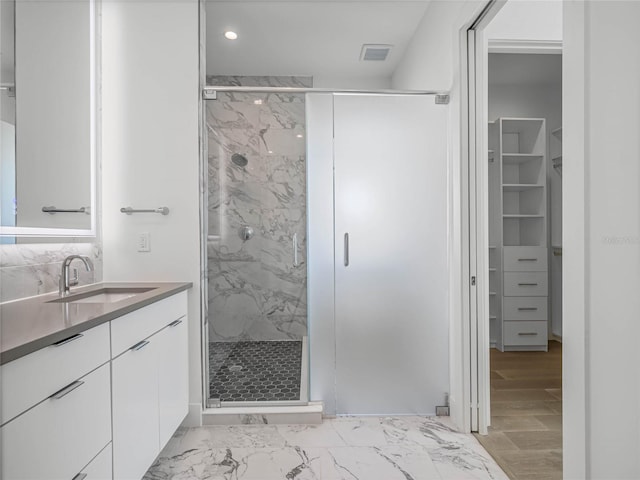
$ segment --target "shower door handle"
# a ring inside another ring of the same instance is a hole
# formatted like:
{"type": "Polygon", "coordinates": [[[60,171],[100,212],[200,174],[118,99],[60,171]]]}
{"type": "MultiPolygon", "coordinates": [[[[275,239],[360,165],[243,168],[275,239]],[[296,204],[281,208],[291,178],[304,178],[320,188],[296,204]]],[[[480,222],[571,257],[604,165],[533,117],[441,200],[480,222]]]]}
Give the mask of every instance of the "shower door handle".
{"type": "Polygon", "coordinates": [[[298,255],[298,248],[297,233],[294,233],[292,242],[293,244],[293,264],[294,268],[299,266],[298,255]]]}
{"type": "Polygon", "coordinates": [[[344,237],[344,266],[347,267],[349,266],[349,234],[345,232],[344,237]]]}

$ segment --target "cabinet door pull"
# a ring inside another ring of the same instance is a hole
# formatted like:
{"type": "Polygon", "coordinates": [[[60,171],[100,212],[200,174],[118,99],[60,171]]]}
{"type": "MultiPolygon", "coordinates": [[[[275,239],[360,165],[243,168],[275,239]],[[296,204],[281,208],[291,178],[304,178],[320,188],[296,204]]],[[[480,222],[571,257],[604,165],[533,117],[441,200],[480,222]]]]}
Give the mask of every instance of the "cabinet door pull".
{"type": "Polygon", "coordinates": [[[518,311],[536,311],[539,309],[536,307],[518,307],[518,311]]]}
{"type": "Polygon", "coordinates": [[[537,261],[537,258],[518,258],[518,261],[521,262],[532,262],[537,261]]]}
{"type": "Polygon", "coordinates": [[[150,341],[144,340],[139,342],[130,348],[130,350],[135,351],[139,351],[150,343],[150,341]]]}
{"type": "Polygon", "coordinates": [[[52,346],[58,347],[69,343],[82,337],[83,337],[83,334],[79,333],[80,334],[77,334],[59,341],[52,344],[52,346]]]}
{"type": "Polygon", "coordinates": [[[75,476],[74,476],[72,480],[84,480],[87,476],[87,474],[85,473],[79,473],[75,476]]]}
{"type": "Polygon", "coordinates": [[[518,286],[538,286],[538,283],[518,283],[518,286]]]}
{"type": "Polygon", "coordinates": [[[82,381],[75,381],[52,395],[51,396],[50,398],[58,400],[62,398],[70,393],[84,384],[84,382],[82,381]]]}
{"type": "Polygon", "coordinates": [[[170,327],[174,327],[182,323],[182,318],[175,320],[167,325],[170,327]]]}
{"type": "Polygon", "coordinates": [[[535,332],[519,332],[518,335],[521,336],[534,336],[538,334],[535,332]]]}

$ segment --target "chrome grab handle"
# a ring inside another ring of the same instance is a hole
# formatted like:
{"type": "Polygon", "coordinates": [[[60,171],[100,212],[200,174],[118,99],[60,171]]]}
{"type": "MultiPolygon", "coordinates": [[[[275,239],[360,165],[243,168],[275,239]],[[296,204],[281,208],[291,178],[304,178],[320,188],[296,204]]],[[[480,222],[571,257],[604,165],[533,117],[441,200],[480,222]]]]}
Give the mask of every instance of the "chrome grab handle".
{"type": "Polygon", "coordinates": [[[349,266],[349,234],[345,232],[344,237],[344,265],[345,267],[349,266]]]}
{"type": "Polygon", "coordinates": [[[518,261],[521,262],[528,262],[537,261],[537,258],[518,258],[518,261]]]}
{"type": "Polygon", "coordinates": [[[175,327],[183,322],[182,318],[175,320],[168,324],[169,327],[175,327]]]}
{"type": "Polygon", "coordinates": [[[534,336],[538,334],[535,332],[521,332],[517,334],[520,336],[534,336]]]}
{"type": "Polygon", "coordinates": [[[538,286],[538,283],[518,283],[518,286],[538,286]]]}
{"type": "Polygon", "coordinates": [[[536,307],[518,307],[518,311],[535,311],[539,309],[536,307]]]}
{"type": "Polygon", "coordinates": [[[298,248],[297,233],[294,233],[292,241],[293,245],[293,264],[294,268],[299,266],[298,255],[298,248]]]}
{"type": "Polygon", "coordinates": [[[130,348],[130,350],[135,351],[139,351],[150,343],[150,341],[144,340],[139,342],[130,348]]]}
{"type": "Polygon", "coordinates": [[[85,473],[79,473],[75,476],[74,476],[72,480],[84,480],[87,476],[87,474],[85,473]]]}
{"type": "Polygon", "coordinates": [[[78,380],[65,387],[52,395],[51,396],[50,398],[55,399],[57,400],[62,398],[70,393],[84,384],[84,382],[78,380]]]}
{"type": "Polygon", "coordinates": [[[83,334],[78,333],[80,334],[77,334],[59,341],[52,344],[52,346],[58,347],[69,343],[82,337],[83,337],[83,334]]]}

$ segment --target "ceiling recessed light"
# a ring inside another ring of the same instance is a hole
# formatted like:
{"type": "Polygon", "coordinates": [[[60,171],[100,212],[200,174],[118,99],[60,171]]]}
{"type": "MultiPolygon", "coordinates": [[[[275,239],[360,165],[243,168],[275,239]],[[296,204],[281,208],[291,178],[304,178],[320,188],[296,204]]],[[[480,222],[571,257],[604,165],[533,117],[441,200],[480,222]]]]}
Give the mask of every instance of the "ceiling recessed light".
{"type": "Polygon", "coordinates": [[[238,37],[237,33],[229,30],[230,31],[225,31],[224,34],[225,38],[229,40],[236,40],[238,37]]]}

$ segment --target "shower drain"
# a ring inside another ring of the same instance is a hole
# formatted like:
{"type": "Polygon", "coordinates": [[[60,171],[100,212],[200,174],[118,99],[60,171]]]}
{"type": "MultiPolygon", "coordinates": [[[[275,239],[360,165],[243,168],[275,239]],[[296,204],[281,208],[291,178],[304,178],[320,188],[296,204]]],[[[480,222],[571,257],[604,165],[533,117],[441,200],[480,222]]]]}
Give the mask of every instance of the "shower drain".
{"type": "Polygon", "coordinates": [[[231,372],[239,372],[244,368],[240,365],[233,365],[228,368],[228,370],[231,372]]]}

